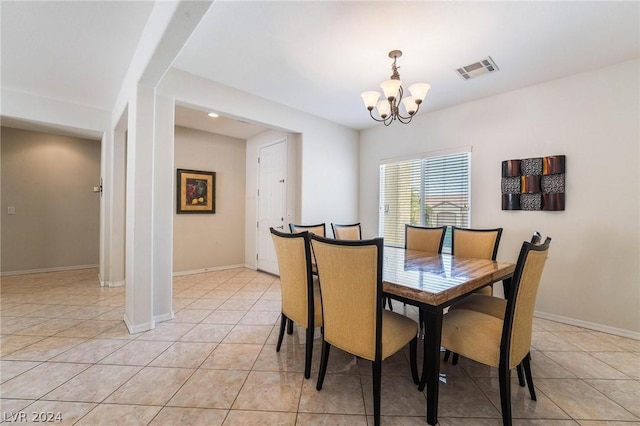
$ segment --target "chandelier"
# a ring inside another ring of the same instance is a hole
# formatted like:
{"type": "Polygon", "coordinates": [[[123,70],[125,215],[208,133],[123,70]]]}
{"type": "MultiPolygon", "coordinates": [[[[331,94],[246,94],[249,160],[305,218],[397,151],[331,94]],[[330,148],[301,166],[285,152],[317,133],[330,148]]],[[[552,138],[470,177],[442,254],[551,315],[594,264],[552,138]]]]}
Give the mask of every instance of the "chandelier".
{"type": "Polygon", "coordinates": [[[361,94],[362,99],[372,118],[376,121],[381,122],[387,127],[395,120],[405,124],[409,123],[417,112],[431,86],[426,83],[415,83],[407,88],[411,96],[404,96],[404,91],[396,63],[396,59],[403,55],[400,50],[393,50],[387,55],[393,59],[392,70],[392,74],[389,80],[382,82],[380,86],[384,94],[384,99],[379,99],[381,94],[377,91],[366,91],[361,94]],[[375,107],[380,118],[376,118],[372,112],[375,107]],[[406,114],[402,114],[400,108],[401,103],[406,114]]]}

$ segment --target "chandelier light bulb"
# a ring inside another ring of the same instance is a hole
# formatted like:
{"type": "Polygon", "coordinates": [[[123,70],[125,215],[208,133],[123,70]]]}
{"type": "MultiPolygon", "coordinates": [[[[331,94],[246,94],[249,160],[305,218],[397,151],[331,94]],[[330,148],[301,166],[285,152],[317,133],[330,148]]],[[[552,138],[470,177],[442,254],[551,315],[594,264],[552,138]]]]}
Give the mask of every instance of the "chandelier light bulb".
{"type": "Polygon", "coordinates": [[[413,96],[407,96],[402,99],[402,103],[406,111],[410,116],[414,115],[418,108],[417,98],[416,100],[413,96]]]}
{"type": "Polygon", "coordinates": [[[383,100],[378,101],[376,109],[377,109],[378,113],[383,119],[387,117],[391,111],[391,107],[390,102],[385,99],[381,99],[383,100]]]}
{"type": "Polygon", "coordinates": [[[402,84],[400,80],[393,79],[389,79],[380,84],[380,86],[384,93],[385,98],[389,101],[393,101],[398,97],[400,88],[402,84]]]}
{"type": "Polygon", "coordinates": [[[427,94],[431,87],[431,85],[427,83],[416,83],[411,85],[408,89],[410,93],[416,100],[416,104],[420,104],[425,98],[427,94]]]}
{"type": "Polygon", "coordinates": [[[366,108],[370,111],[374,108],[376,107],[378,100],[380,97],[380,93],[376,91],[368,91],[362,93],[361,96],[364,102],[366,108]]]}

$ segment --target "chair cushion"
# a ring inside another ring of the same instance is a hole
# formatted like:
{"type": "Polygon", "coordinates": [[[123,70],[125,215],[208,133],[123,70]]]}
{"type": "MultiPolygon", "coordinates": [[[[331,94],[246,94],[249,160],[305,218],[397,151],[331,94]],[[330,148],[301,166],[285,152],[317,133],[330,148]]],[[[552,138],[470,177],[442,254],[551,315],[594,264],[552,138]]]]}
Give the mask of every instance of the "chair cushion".
{"type": "Polygon", "coordinates": [[[413,320],[400,314],[383,309],[382,322],[382,361],[392,355],[405,346],[414,338],[417,336],[418,328],[418,324],[413,320]]]}
{"type": "Polygon", "coordinates": [[[504,319],[507,301],[504,299],[497,297],[478,294],[471,294],[453,305],[449,308],[449,312],[459,309],[465,309],[483,313],[500,319],[504,319]]]}
{"type": "Polygon", "coordinates": [[[465,309],[457,309],[444,315],[442,330],[442,346],[465,357],[487,365],[497,367],[499,363],[503,320],[483,313],[465,309]]]}

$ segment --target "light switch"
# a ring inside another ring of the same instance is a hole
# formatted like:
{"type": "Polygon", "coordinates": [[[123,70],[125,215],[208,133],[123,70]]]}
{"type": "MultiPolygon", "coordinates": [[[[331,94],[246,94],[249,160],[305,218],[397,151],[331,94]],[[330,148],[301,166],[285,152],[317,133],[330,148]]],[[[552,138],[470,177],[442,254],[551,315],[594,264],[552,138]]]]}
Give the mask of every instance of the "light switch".
{"type": "Polygon", "coordinates": [[[15,207],[13,206],[8,206],[8,209],[7,210],[9,215],[14,215],[15,213],[15,207]]]}

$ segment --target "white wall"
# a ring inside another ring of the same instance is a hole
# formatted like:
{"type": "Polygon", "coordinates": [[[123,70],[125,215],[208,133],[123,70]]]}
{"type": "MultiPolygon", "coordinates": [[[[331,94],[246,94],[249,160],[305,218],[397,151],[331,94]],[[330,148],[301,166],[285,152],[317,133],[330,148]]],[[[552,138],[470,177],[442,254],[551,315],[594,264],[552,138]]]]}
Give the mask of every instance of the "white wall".
{"type": "MultiPolygon", "coordinates": [[[[378,224],[378,167],[381,159],[470,145],[472,149],[472,227],[505,227],[497,258],[515,262],[521,244],[536,229],[552,237],[551,250],[538,297],[536,309],[540,315],[619,334],[640,338],[640,191],[639,159],[640,75],[639,62],[635,60],[598,70],[561,79],[419,116],[411,124],[376,127],[362,132],[360,146],[360,215],[365,233],[376,234],[378,224]],[[501,164],[503,160],[546,156],[555,154],[567,155],[566,192],[566,210],[562,212],[501,211],[501,164]]],[[[500,73],[480,78],[500,78],[500,73]]]]}
{"type": "MultiPolygon", "coordinates": [[[[299,202],[299,221],[309,223],[330,222],[358,220],[358,132],[320,118],[299,111],[178,70],[172,69],[167,73],[159,89],[162,93],[175,98],[177,102],[219,112],[225,115],[259,123],[283,132],[299,135],[299,202]]],[[[255,237],[247,235],[247,244],[251,244],[250,240],[255,237]]],[[[246,173],[256,173],[248,168],[246,173]]]]}
{"type": "MultiPolygon", "coordinates": [[[[216,214],[176,214],[174,205],[173,259],[175,273],[190,272],[223,267],[245,265],[245,158],[246,144],[244,140],[176,126],[175,131],[174,163],[176,168],[216,172],[216,214]]],[[[176,189],[174,184],[174,201],[176,198],[176,189]]]]}
{"type": "MultiPolygon", "coordinates": [[[[359,221],[359,211],[352,207],[355,201],[357,207],[359,184],[358,186],[359,164],[353,160],[359,157],[359,148],[357,144],[346,143],[335,135],[328,133],[323,135],[315,140],[311,139],[314,134],[304,133],[302,137],[302,166],[301,181],[302,185],[301,194],[302,201],[301,224],[309,224],[326,223],[328,236],[332,236],[331,223],[351,224],[359,221]]],[[[375,236],[362,232],[365,238],[375,236]]]]}
{"type": "Polygon", "coordinates": [[[99,258],[100,193],[93,192],[93,188],[100,185],[100,141],[6,127],[1,127],[1,133],[2,209],[0,213],[2,254],[0,263],[2,274],[39,272],[97,266],[99,258]],[[14,207],[16,214],[8,215],[8,206],[14,207]]]}

